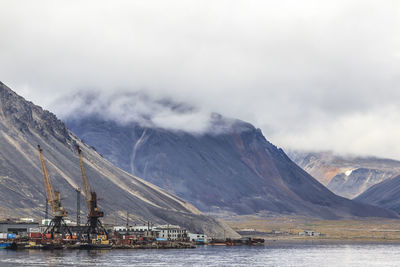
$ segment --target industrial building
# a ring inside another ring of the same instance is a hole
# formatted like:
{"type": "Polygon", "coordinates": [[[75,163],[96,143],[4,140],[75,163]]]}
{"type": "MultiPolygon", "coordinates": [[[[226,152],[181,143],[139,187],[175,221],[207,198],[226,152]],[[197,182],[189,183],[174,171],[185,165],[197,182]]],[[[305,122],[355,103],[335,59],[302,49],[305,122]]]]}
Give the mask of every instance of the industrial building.
{"type": "Polygon", "coordinates": [[[154,227],[154,230],[158,232],[158,236],[157,237],[161,239],[170,240],[188,241],[188,234],[187,230],[183,229],[180,227],[176,225],[159,225],[161,226],[154,227]]]}
{"type": "Polygon", "coordinates": [[[207,235],[199,233],[188,233],[189,241],[199,243],[207,243],[208,239],[207,235]]]}
{"type": "Polygon", "coordinates": [[[0,221],[0,233],[12,233],[23,236],[29,234],[27,233],[38,231],[39,227],[39,223],[35,222],[27,221],[19,221],[7,220],[5,221],[0,221]]]}

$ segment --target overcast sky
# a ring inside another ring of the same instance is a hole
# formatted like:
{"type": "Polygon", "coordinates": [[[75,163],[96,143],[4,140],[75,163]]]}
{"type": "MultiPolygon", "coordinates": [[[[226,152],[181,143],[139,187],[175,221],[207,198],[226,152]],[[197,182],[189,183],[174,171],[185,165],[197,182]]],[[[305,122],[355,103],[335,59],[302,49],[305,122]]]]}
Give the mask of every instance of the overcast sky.
{"type": "Polygon", "coordinates": [[[262,129],[267,138],[278,146],[286,148],[320,150],[333,150],[337,152],[400,158],[400,1],[337,0],[333,1],[310,0],[238,1],[233,0],[129,1],[30,1],[0,0],[0,80],[28,99],[64,117],[69,113],[68,106],[59,102],[77,91],[92,90],[108,96],[113,92],[144,92],[156,98],[166,97],[198,106],[197,113],[181,120],[163,113],[162,124],[179,122],[188,125],[188,121],[199,116],[199,122],[211,111],[251,122],[262,129]]]}

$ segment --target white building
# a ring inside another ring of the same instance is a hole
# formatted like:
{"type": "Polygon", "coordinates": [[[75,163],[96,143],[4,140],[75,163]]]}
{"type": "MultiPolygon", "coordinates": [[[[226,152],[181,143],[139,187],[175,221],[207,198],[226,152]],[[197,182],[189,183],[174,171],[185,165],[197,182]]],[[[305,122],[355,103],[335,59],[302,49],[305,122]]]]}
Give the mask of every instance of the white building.
{"type": "Polygon", "coordinates": [[[152,225],[136,225],[132,226],[128,226],[128,228],[125,226],[114,226],[114,231],[117,232],[142,232],[149,231],[153,230],[153,229],[152,225]]]}
{"type": "Polygon", "coordinates": [[[32,222],[33,224],[34,220],[33,218],[20,218],[20,221],[23,222],[32,222]]]}
{"type": "Polygon", "coordinates": [[[152,230],[152,226],[150,225],[136,225],[134,226],[130,226],[130,231],[137,232],[141,232],[150,231],[152,230]]]}
{"type": "Polygon", "coordinates": [[[115,232],[127,232],[127,227],[125,226],[114,226],[113,229],[115,232]]]}
{"type": "Polygon", "coordinates": [[[48,226],[50,224],[51,220],[52,219],[43,219],[42,221],[42,225],[48,226]]]}
{"type": "Polygon", "coordinates": [[[187,230],[183,229],[176,225],[162,225],[154,227],[154,230],[158,232],[158,238],[164,239],[167,240],[178,240],[187,241],[188,239],[188,234],[187,230]]]}
{"type": "Polygon", "coordinates": [[[311,230],[306,230],[303,232],[299,232],[299,236],[321,236],[321,233],[320,232],[316,232],[311,230]]]}
{"type": "Polygon", "coordinates": [[[193,242],[207,243],[208,239],[207,240],[207,235],[198,233],[188,233],[189,240],[193,242]]]}

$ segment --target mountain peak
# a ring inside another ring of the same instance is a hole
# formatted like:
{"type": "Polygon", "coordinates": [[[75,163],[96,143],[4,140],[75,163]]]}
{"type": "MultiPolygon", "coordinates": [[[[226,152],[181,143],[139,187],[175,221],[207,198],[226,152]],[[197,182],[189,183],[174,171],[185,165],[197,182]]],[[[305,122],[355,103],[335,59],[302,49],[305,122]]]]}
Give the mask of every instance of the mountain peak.
{"type": "Polygon", "coordinates": [[[64,143],[71,142],[71,138],[65,124],[61,121],[52,113],[26,100],[17,94],[3,83],[0,83],[0,114],[10,127],[16,127],[20,131],[25,133],[34,131],[35,133],[47,136],[48,135],[52,135],[60,141],[64,143]]]}
{"type": "MultiPolygon", "coordinates": [[[[47,167],[53,187],[61,192],[63,199],[63,206],[68,210],[70,215],[75,216],[76,198],[76,193],[75,189],[81,185],[81,175],[79,161],[74,145],[78,143],[83,150],[87,176],[91,182],[91,186],[103,200],[99,203],[106,214],[104,221],[109,222],[121,219],[128,209],[135,222],[150,221],[163,224],[167,223],[180,225],[195,232],[205,232],[213,236],[222,236],[225,230],[229,236],[236,237],[238,236],[232,229],[209,217],[203,215],[189,203],[140,178],[131,175],[119,169],[106,160],[70,132],[63,123],[54,114],[39,107],[19,96],[1,82],[0,87],[0,168],[0,205],[3,215],[40,218],[44,213],[45,191],[37,148],[38,143],[43,149],[47,167]]],[[[80,204],[84,206],[84,201],[80,204]]]]}
{"type": "Polygon", "coordinates": [[[283,214],[297,214],[328,218],[336,218],[354,216],[397,216],[393,213],[370,206],[361,204],[336,196],[290,160],[283,151],[266,140],[261,131],[249,123],[234,119],[226,118],[219,114],[211,114],[211,120],[215,130],[202,134],[184,133],[166,129],[144,127],[139,125],[121,125],[116,122],[95,117],[91,117],[67,120],[67,125],[77,134],[113,163],[126,171],[139,176],[192,203],[201,210],[242,214],[251,214],[267,212],[283,214]]]}

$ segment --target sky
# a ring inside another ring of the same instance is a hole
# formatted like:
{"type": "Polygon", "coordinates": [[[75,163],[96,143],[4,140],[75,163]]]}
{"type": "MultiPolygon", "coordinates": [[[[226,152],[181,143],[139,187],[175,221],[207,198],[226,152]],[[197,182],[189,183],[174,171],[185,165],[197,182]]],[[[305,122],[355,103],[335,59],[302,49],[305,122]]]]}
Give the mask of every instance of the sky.
{"type": "Polygon", "coordinates": [[[343,0],[327,1],[322,0],[242,1],[232,0],[138,1],[84,1],[0,0],[0,80],[19,94],[63,118],[76,114],[77,108],[82,102],[80,95],[89,92],[98,100],[85,107],[86,111],[101,110],[110,117],[123,120],[134,119],[137,112],[154,113],[156,125],[193,131],[202,131],[210,113],[215,112],[250,122],[262,130],[268,140],[285,149],[317,150],[332,150],[340,154],[372,155],[400,159],[400,1],[343,0]],[[182,116],[147,99],[159,101],[164,98],[196,107],[182,116]],[[142,104],[134,95],[149,95],[142,104]]]}

